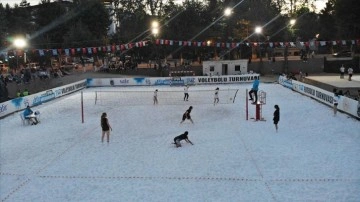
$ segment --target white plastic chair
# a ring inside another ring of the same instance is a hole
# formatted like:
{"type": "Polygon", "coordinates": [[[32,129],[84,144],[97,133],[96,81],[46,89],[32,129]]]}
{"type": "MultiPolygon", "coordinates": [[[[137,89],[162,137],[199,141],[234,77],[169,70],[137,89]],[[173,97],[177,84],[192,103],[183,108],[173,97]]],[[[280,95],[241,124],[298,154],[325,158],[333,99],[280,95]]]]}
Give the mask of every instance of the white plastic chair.
{"type": "Polygon", "coordinates": [[[23,113],[20,113],[21,120],[23,125],[30,125],[30,120],[29,119],[25,119],[25,118],[23,113]]]}

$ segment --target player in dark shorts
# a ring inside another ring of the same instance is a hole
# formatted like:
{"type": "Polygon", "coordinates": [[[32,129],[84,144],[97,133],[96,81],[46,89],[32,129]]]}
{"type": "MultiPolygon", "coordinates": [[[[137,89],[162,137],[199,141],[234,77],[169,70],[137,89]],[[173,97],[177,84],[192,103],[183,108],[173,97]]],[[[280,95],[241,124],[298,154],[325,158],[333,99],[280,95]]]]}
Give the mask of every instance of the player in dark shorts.
{"type": "Polygon", "coordinates": [[[278,125],[277,125],[280,119],[280,110],[278,105],[275,105],[274,108],[275,108],[273,120],[276,130],[277,132],[278,130],[278,125]]]}
{"type": "Polygon", "coordinates": [[[187,111],[183,114],[182,121],[181,120],[180,125],[182,123],[187,119],[188,119],[193,123],[194,123],[192,119],[191,118],[191,114],[190,116],[193,107],[191,105],[188,110],[185,110],[187,111]]]}
{"type": "Polygon", "coordinates": [[[174,138],[174,143],[176,146],[177,147],[181,147],[180,141],[184,140],[189,143],[193,145],[193,144],[188,138],[188,131],[185,131],[184,133],[174,138]]]}

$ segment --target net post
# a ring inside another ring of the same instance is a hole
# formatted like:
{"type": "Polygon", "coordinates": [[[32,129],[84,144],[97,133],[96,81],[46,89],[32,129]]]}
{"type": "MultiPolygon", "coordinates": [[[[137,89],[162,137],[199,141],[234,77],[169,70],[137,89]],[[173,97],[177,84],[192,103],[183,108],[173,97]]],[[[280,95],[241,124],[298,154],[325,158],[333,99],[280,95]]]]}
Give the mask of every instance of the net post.
{"type": "Polygon", "coordinates": [[[81,91],[81,113],[82,123],[84,123],[84,114],[83,101],[83,91],[81,91]]]}
{"type": "Polygon", "coordinates": [[[245,99],[246,107],[246,120],[248,120],[248,89],[246,89],[246,94],[245,98],[246,100],[245,99]]]}

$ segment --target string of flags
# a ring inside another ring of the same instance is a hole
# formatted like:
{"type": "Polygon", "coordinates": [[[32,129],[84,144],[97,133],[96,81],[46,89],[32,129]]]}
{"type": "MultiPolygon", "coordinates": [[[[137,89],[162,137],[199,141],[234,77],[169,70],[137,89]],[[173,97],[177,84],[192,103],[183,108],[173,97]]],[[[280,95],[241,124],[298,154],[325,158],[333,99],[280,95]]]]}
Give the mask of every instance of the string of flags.
{"type": "MultiPolygon", "coordinates": [[[[322,41],[310,41],[304,42],[300,41],[292,42],[272,42],[268,41],[262,42],[218,42],[196,41],[181,41],[162,39],[155,39],[155,45],[169,46],[196,47],[211,47],[233,49],[243,45],[250,47],[255,47],[260,45],[272,48],[280,47],[292,47],[297,48],[308,47],[331,46],[335,46],[356,45],[360,45],[360,39],[352,40],[344,40],[322,41]]],[[[152,42],[149,41],[139,41],[141,42],[136,42],[124,44],[93,47],[72,48],[58,49],[43,49],[13,50],[8,52],[17,55],[22,55],[25,51],[26,53],[31,52],[40,56],[44,56],[50,54],[53,56],[64,55],[64,54],[68,56],[72,55],[81,54],[85,54],[90,55],[100,53],[98,52],[108,53],[120,51],[126,51],[135,48],[141,48],[147,46],[152,42]]]]}

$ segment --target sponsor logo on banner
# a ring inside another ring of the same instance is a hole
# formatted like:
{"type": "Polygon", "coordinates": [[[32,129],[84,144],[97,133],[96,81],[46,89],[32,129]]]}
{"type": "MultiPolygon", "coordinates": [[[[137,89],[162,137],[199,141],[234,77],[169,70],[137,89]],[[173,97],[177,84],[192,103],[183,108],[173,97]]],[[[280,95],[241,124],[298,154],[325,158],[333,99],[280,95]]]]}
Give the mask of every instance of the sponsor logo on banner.
{"type": "Polygon", "coordinates": [[[182,77],[172,77],[172,79],[170,81],[170,85],[173,86],[183,86],[185,85],[185,81],[180,78],[182,77]]]}
{"type": "Polygon", "coordinates": [[[279,83],[285,87],[292,89],[293,89],[293,87],[292,80],[290,79],[285,78],[287,77],[281,76],[280,76],[279,79],[279,83]]]}
{"type": "Polygon", "coordinates": [[[120,79],[119,81],[120,85],[123,85],[126,84],[124,85],[129,84],[129,80],[127,79],[120,79]]]}
{"type": "Polygon", "coordinates": [[[44,93],[39,95],[40,96],[35,96],[33,100],[33,105],[38,105],[43,103],[44,102],[50,101],[51,100],[56,98],[55,93],[51,90],[49,90],[44,93]]]}
{"type": "Polygon", "coordinates": [[[170,85],[171,81],[170,79],[159,79],[155,81],[155,85],[170,85]]]}
{"type": "Polygon", "coordinates": [[[143,78],[133,78],[136,84],[139,85],[145,84],[145,78],[141,77],[143,78]]]}
{"type": "Polygon", "coordinates": [[[7,105],[5,104],[1,104],[0,107],[0,114],[6,111],[7,111],[7,105]]]}

